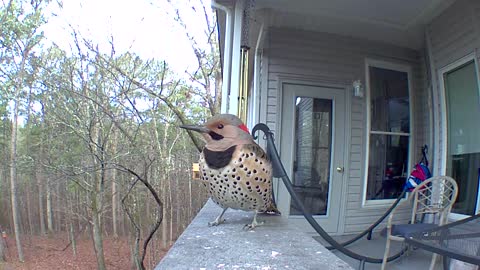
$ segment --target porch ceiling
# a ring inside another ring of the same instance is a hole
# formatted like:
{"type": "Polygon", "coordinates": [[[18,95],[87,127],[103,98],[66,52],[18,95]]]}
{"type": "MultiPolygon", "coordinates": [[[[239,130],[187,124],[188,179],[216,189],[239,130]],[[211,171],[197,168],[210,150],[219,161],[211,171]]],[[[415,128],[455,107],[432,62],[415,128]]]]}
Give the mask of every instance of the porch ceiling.
{"type": "Polygon", "coordinates": [[[456,0],[334,0],[298,0],[294,1],[288,0],[254,0],[254,9],[259,10],[265,9],[271,10],[270,25],[273,26],[294,28],[339,34],[387,42],[411,48],[418,49],[423,46],[425,24],[452,4],[456,0]]]}

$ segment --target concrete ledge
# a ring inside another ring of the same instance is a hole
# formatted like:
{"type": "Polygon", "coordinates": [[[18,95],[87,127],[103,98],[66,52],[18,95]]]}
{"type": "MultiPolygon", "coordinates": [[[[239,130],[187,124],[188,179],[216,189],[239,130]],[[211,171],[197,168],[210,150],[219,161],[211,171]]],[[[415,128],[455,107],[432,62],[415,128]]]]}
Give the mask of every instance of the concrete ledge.
{"type": "Polygon", "coordinates": [[[306,269],[353,269],[348,264],[326,249],[310,236],[288,224],[287,219],[278,216],[258,215],[258,221],[265,221],[265,225],[258,227],[253,231],[242,231],[244,225],[251,222],[254,213],[229,209],[224,216],[227,222],[216,227],[208,227],[207,223],[213,220],[222,210],[211,201],[208,201],[204,207],[172,247],[155,269],[159,270],[164,269],[254,269],[266,270],[277,269],[293,269],[297,270],[306,269]]]}

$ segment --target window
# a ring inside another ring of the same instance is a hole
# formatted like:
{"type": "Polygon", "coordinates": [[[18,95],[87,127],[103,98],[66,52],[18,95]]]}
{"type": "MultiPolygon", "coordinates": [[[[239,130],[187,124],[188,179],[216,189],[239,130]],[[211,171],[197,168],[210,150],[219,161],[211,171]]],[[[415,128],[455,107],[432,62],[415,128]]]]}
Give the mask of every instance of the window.
{"type": "MultiPolygon", "coordinates": [[[[332,131],[332,123],[333,101],[329,99],[324,99],[308,97],[296,97],[296,117],[295,122],[296,140],[294,168],[294,172],[292,180],[294,188],[300,199],[309,213],[313,215],[327,215],[328,195],[330,179],[332,131]]],[[[297,208],[296,203],[292,202],[290,212],[293,215],[300,215],[303,213],[297,208]]]]}
{"type": "Polygon", "coordinates": [[[375,200],[396,199],[402,192],[405,181],[409,171],[411,132],[411,122],[408,68],[381,63],[367,63],[368,90],[367,99],[368,108],[367,119],[368,123],[367,150],[368,156],[366,161],[367,165],[366,180],[366,200],[375,200]]]}
{"type": "Polygon", "coordinates": [[[472,60],[454,69],[443,73],[443,79],[445,91],[447,120],[447,155],[446,174],[453,177],[457,182],[459,189],[457,200],[453,206],[452,212],[467,215],[473,215],[477,213],[479,196],[478,196],[480,176],[480,121],[478,117],[480,110],[480,100],[477,73],[474,61],[472,60]]]}

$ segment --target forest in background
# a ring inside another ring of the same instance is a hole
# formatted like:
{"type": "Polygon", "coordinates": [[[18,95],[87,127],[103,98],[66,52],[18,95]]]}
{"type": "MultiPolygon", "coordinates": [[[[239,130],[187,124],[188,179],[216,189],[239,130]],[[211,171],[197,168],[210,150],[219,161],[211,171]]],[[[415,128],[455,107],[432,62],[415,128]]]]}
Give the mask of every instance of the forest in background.
{"type": "MultiPolygon", "coordinates": [[[[23,256],[23,244],[29,236],[55,237],[68,234],[68,248],[75,252],[77,239],[85,235],[91,238],[98,269],[106,269],[103,244],[104,237],[127,238],[130,245],[132,269],[150,269],[158,262],[157,251],[168,248],[191,221],[206,200],[206,194],[198,182],[191,180],[191,168],[203,144],[195,135],[179,130],[178,125],[203,121],[219,111],[221,96],[221,79],[216,31],[216,21],[209,9],[202,1],[191,1],[192,11],[205,18],[205,36],[209,46],[200,46],[190,31],[181,9],[171,2],[174,12],[158,16],[170,16],[185,32],[197,61],[196,72],[176,74],[165,60],[141,58],[133,52],[116,53],[113,36],[108,52],[100,51],[97,43],[71,27],[72,50],[68,53],[55,45],[45,45],[45,37],[40,28],[49,20],[45,14],[48,5],[62,5],[58,2],[43,0],[4,0],[0,9],[0,155],[4,161],[0,163],[0,225],[15,242],[19,261],[27,261],[33,258],[23,256]],[[144,260],[147,252],[151,254],[148,264],[144,260]]],[[[2,259],[2,248],[0,243],[0,266],[2,259]]]]}

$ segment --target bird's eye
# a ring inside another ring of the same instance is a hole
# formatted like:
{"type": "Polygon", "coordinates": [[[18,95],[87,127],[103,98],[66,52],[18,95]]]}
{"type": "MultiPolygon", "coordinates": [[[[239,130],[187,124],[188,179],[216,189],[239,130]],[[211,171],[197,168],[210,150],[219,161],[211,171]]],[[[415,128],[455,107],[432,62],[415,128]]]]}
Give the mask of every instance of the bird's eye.
{"type": "Polygon", "coordinates": [[[217,127],[219,128],[217,129],[223,129],[224,127],[224,125],[223,124],[219,124],[217,127]]]}

